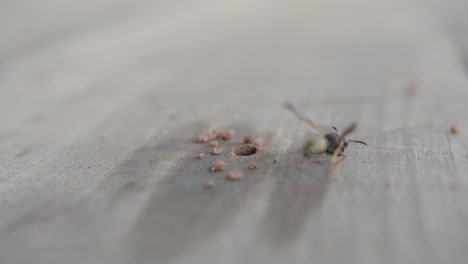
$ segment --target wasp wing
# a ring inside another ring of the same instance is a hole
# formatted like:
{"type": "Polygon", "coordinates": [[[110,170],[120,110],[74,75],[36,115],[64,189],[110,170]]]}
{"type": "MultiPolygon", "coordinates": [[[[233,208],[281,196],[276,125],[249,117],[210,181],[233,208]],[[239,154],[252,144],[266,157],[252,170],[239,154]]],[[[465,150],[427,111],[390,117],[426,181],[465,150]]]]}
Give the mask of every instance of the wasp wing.
{"type": "Polygon", "coordinates": [[[342,142],[346,136],[350,134],[356,129],[357,125],[354,121],[350,126],[343,131],[338,141],[338,142],[342,142]]]}
{"type": "Polygon", "coordinates": [[[319,127],[312,121],[296,109],[293,104],[289,103],[290,102],[285,102],[284,105],[284,107],[294,113],[297,118],[307,124],[313,128],[321,134],[325,134],[325,131],[319,127]]]}

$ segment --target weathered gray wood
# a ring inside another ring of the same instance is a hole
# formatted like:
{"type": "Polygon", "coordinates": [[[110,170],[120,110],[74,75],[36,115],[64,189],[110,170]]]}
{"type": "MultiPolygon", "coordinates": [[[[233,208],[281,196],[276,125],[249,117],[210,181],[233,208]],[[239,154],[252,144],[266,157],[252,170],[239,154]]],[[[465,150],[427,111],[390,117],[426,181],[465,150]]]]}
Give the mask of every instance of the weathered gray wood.
{"type": "MultiPolygon", "coordinates": [[[[448,4],[390,1],[361,0],[352,2],[306,1],[238,1],[231,3],[213,1],[128,4],[129,11],[111,15],[118,8],[102,0],[90,19],[78,16],[64,20],[63,26],[38,24],[48,34],[38,47],[31,43],[41,38],[36,33],[15,35],[1,45],[0,81],[0,263],[445,263],[465,263],[468,259],[467,137],[465,131],[458,135],[451,135],[448,128],[456,122],[467,129],[468,95],[464,44],[468,30],[466,5],[454,1],[448,4]],[[367,141],[370,146],[352,145],[347,151],[347,158],[331,175],[328,156],[322,164],[312,163],[303,168],[302,145],[312,133],[280,105],[284,100],[291,100],[321,126],[344,128],[356,119],[360,127],[351,137],[367,141]],[[219,141],[226,152],[219,157],[210,155],[208,145],[194,143],[195,136],[213,129],[233,127],[238,132],[232,141],[219,141]],[[236,158],[230,154],[246,135],[264,138],[265,144],[257,155],[236,158]],[[210,163],[219,158],[226,160],[229,169],[240,169],[245,178],[238,182],[225,181],[226,172],[209,172],[210,163]],[[409,83],[416,83],[420,90],[413,97],[406,94],[409,83]],[[212,191],[202,186],[209,178],[218,184],[212,191]],[[262,166],[256,171],[247,170],[251,160],[262,166]],[[76,28],[77,23],[82,26],[62,36],[56,32],[76,28]],[[196,159],[198,150],[208,155],[201,161],[196,159]],[[100,14],[107,17],[106,22],[96,19],[100,14]],[[457,16],[446,15],[455,9],[457,16]]],[[[19,21],[20,9],[6,5],[7,21],[19,21]]],[[[81,13],[92,8],[90,3],[78,7],[81,13]]]]}

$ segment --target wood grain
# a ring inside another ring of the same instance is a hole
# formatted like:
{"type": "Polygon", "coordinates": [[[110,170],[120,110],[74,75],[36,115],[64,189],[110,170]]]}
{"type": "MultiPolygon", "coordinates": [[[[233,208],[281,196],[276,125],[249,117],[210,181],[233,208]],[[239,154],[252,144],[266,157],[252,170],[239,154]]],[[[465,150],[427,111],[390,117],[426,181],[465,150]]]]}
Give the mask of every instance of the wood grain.
{"type": "Polygon", "coordinates": [[[36,25],[31,31],[22,19],[22,7],[10,1],[3,2],[2,18],[14,27],[0,26],[0,34],[8,37],[0,47],[0,263],[381,263],[465,263],[468,259],[468,198],[467,103],[468,98],[467,65],[468,7],[461,1],[318,1],[165,1],[147,2],[80,1],[69,5],[50,0],[37,10],[27,10],[36,25]],[[368,142],[369,146],[354,144],[346,150],[347,158],[332,174],[329,155],[322,163],[312,162],[304,166],[302,147],[312,132],[281,105],[286,100],[292,102],[324,129],[343,129],[356,120],[359,128],[350,137],[368,142]],[[217,157],[210,154],[210,146],[194,142],[196,137],[213,129],[236,129],[235,139],[218,142],[225,152],[217,157]],[[250,156],[232,156],[232,149],[241,145],[244,135],[263,139],[265,143],[257,154],[250,156]],[[229,164],[226,171],[209,172],[210,165],[219,158],[229,164]],[[245,177],[239,181],[226,181],[227,170],[240,170],[245,177]],[[449,127],[457,122],[463,128],[460,134],[452,135],[449,127]],[[217,183],[214,189],[203,188],[207,179],[217,183]],[[74,17],[58,16],[53,7],[67,15],[76,12],[74,17]],[[410,84],[418,88],[414,95],[407,94],[410,84]],[[252,160],[261,166],[253,171],[248,168],[252,160]],[[207,154],[203,160],[195,158],[199,150],[207,154]]]}

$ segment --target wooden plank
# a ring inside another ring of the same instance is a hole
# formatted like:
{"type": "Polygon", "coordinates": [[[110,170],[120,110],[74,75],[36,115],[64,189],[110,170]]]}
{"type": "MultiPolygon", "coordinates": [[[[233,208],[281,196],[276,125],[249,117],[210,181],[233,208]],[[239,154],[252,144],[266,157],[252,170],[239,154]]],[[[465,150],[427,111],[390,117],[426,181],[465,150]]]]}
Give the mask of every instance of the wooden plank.
{"type": "Polygon", "coordinates": [[[296,1],[239,1],[229,4],[210,1],[172,4],[163,12],[155,6],[132,16],[89,30],[78,31],[26,56],[15,55],[2,65],[0,107],[0,257],[1,263],[147,263],[337,263],[464,263],[468,256],[464,246],[468,243],[467,214],[467,135],[451,135],[448,127],[457,122],[465,129],[468,94],[466,72],[456,46],[441,24],[441,16],[424,5],[399,1],[375,2],[362,0],[351,3],[296,1]],[[346,151],[347,157],[332,176],[329,171],[329,156],[323,163],[303,164],[302,145],[312,133],[281,106],[284,100],[291,100],[322,127],[342,129],[355,120],[360,124],[353,138],[365,140],[370,146],[353,145],[346,151]],[[209,145],[194,143],[195,136],[217,128],[232,128],[238,132],[233,140],[219,142],[226,151],[219,156],[209,155],[209,145]],[[230,153],[248,135],[264,138],[265,144],[257,155],[243,157],[234,156],[230,153]],[[226,172],[210,172],[209,168],[216,159],[226,160],[229,169],[241,170],[245,178],[237,182],[225,181],[226,172]],[[408,96],[407,89],[411,82],[420,88],[414,96],[408,96]],[[209,191],[202,186],[208,180],[216,181],[216,187],[209,191]],[[254,160],[261,167],[253,172],[247,167],[254,160]],[[199,150],[207,154],[204,160],[195,159],[199,150]]]}

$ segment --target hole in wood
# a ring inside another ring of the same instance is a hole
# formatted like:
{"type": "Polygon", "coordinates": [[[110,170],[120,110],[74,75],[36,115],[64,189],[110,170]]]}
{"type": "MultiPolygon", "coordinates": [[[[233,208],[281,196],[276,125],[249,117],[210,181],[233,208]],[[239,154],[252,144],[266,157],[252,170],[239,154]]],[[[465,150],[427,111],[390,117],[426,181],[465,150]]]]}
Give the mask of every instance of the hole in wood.
{"type": "Polygon", "coordinates": [[[237,156],[248,156],[256,154],[258,152],[258,148],[255,146],[247,145],[242,146],[237,147],[233,150],[233,154],[237,156]]]}

